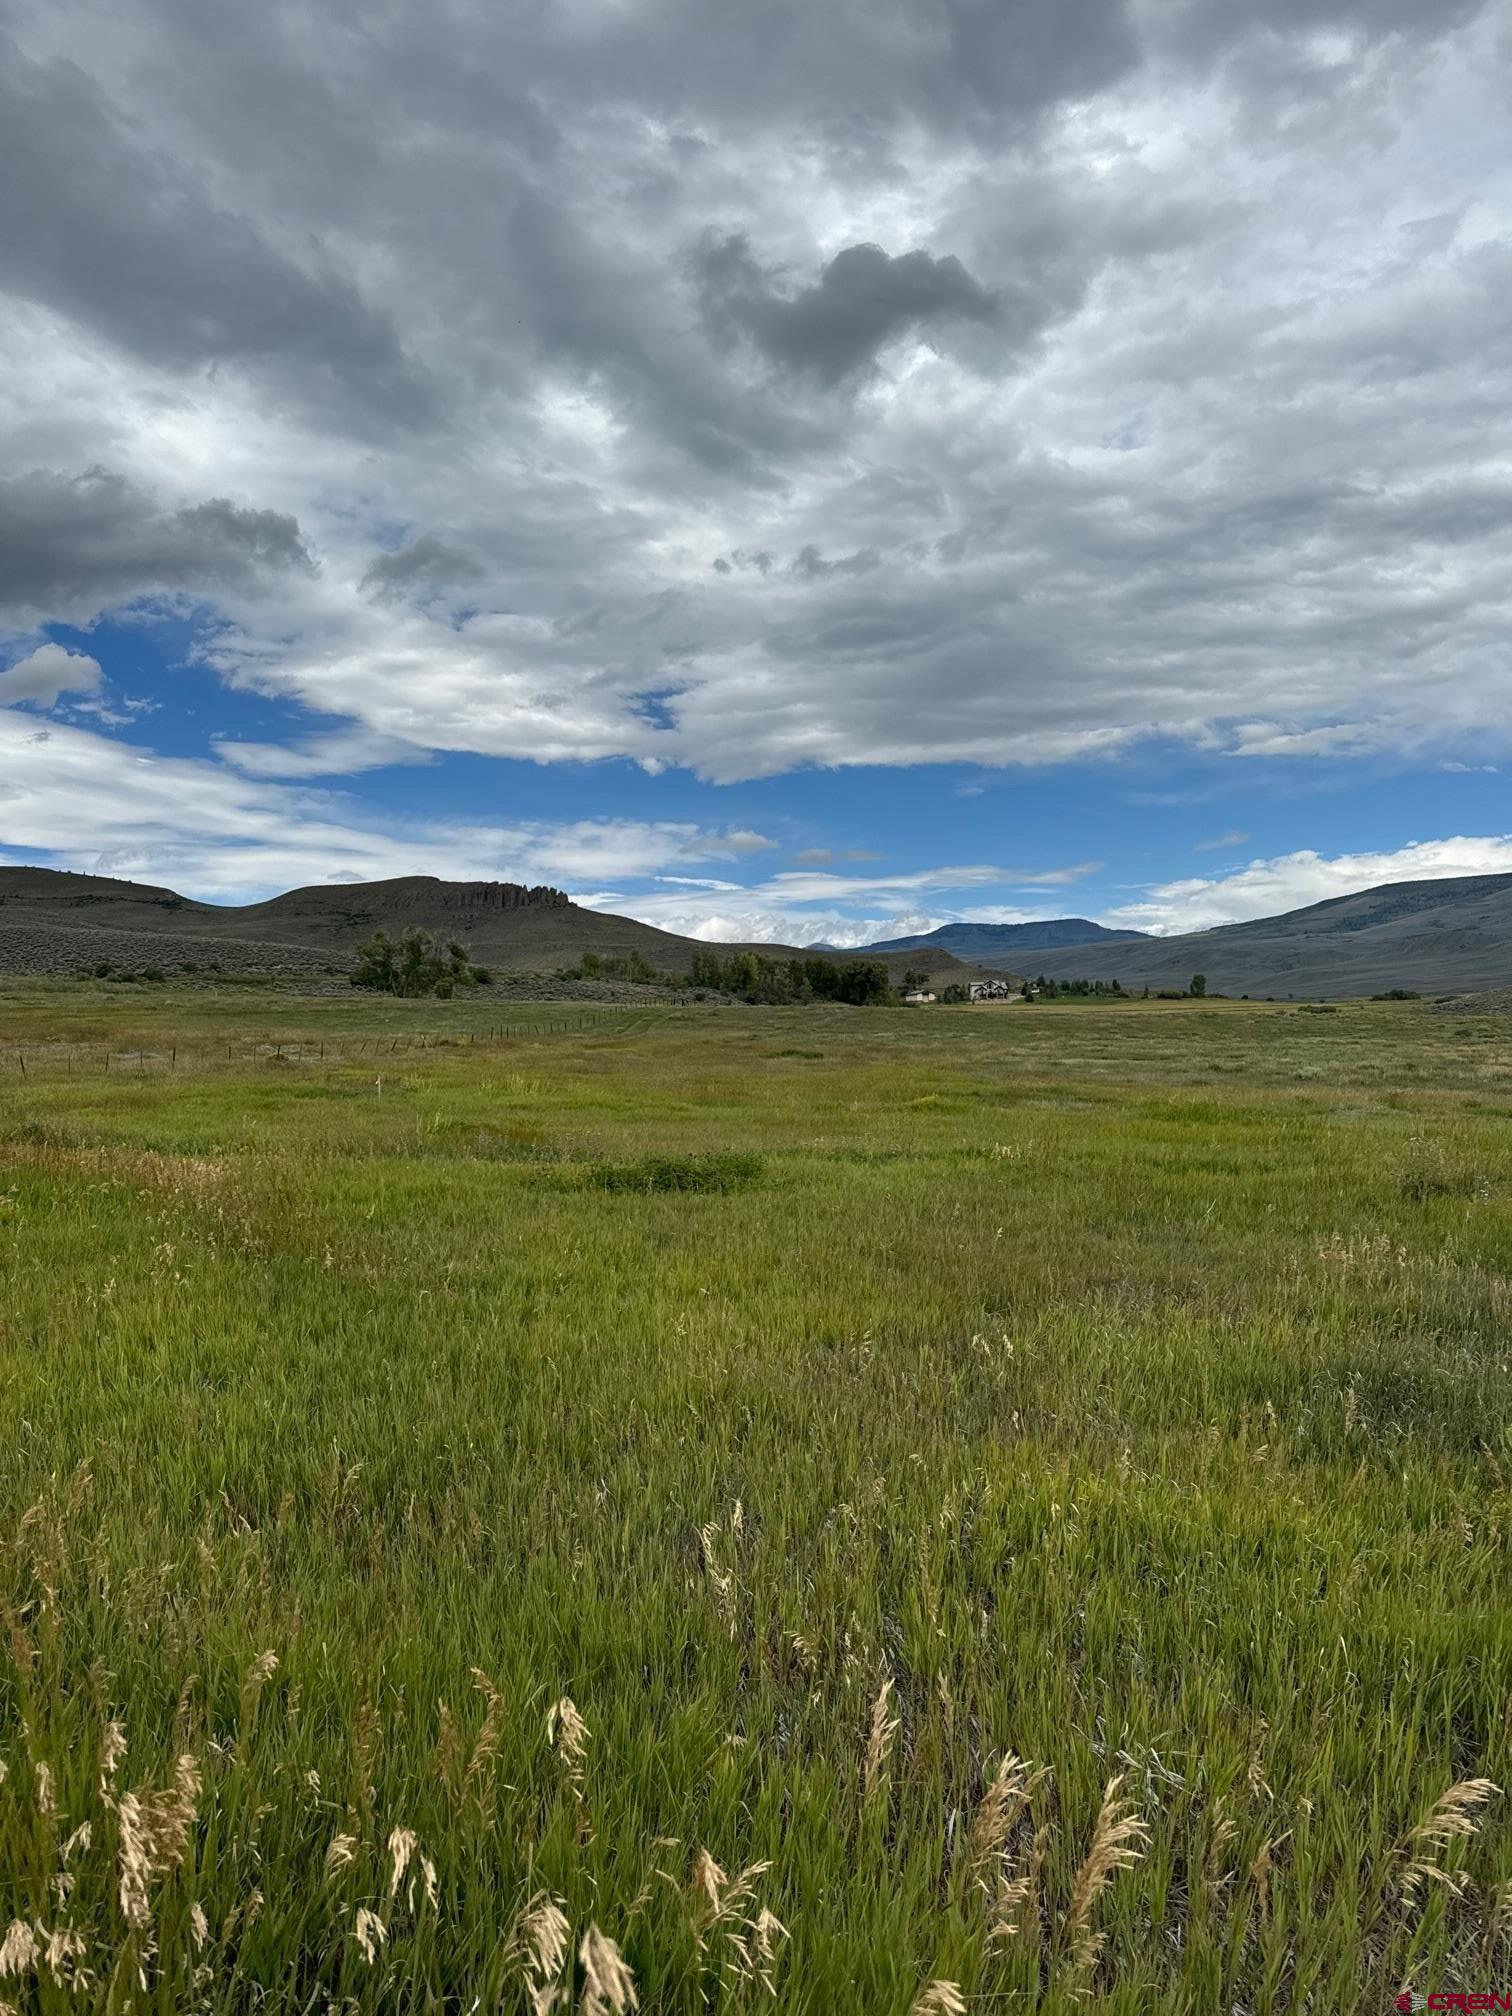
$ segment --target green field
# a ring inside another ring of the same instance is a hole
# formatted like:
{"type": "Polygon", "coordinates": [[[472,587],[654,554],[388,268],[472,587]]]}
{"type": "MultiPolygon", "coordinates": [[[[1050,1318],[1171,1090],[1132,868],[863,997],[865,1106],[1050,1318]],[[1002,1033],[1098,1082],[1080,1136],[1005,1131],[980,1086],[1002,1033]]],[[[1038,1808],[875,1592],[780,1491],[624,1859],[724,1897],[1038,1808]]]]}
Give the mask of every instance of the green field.
{"type": "Polygon", "coordinates": [[[624,2011],[715,2012],[1381,2010],[1399,1990],[1512,1987],[1512,1802],[1475,1781],[1512,1782],[1512,1019],[1356,1004],[1334,1012],[1220,1002],[954,1010],[515,1009],[506,1036],[485,1001],[397,1004],[293,992],[9,983],[0,998],[0,1937],[0,2002],[18,2010],[624,2011]]]}

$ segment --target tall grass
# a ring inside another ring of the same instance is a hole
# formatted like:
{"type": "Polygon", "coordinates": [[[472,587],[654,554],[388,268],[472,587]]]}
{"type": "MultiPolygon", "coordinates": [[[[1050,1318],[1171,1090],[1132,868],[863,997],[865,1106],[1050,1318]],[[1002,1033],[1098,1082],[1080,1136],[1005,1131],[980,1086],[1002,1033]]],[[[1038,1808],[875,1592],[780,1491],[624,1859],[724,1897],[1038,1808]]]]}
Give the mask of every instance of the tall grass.
{"type": "MultiPolygon", "coordinates": [[[[253,1039],[388,1027],[376,1005],[166,991],[149,1008],[197,1063],[88,1080],[42,1064],[0,1079],[0,1998],[18,2009],[796,2011],[1378,2009],[1399,1991],[1512,1982],[1512,1836],[1506,1815],[1512,1692],[1509,1142],[1501,1026],[1392,1007],[1309,1018],[1266,1006],[998,1012],[727,1011],[422,1052],[379,1077],[364,1058],[253,1059],[253,1039]],[[735,1166],[739,1185],[656,1177],[735,1166]]],[[[0,1002],[0,1036],[66,1047],[101,1010],[89,994],[21,987],[0,1002]]]]}

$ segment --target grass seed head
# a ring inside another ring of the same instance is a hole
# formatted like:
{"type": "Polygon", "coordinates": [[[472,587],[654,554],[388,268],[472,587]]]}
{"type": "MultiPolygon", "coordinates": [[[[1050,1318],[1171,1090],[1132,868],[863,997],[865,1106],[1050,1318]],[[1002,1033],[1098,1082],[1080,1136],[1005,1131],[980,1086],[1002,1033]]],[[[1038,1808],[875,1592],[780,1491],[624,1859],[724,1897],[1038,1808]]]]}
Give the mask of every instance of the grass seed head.
{"type": "Polygon", "coordinates": [[[1446,1871],[1440,1858],[1455,1841],[1473,1837],[1479,1830],[1478,1812],[1493,1797],[1499,1795],[1501,1788],[1488,1779],[1478,1778],[1457,1782],[1441,1796],[1425,1819],[1410,1831],[1403,1846],[1410,1859],[1403,1880],[1403,1894],[1410,1900],[1416,1898],[1427,1883],[1437,1882],[1456,1895],[1462,1894],[1469,1878],[1463,1872],[1446,1871]]]}
{"type": "Polygon", "coordinates": [[[1073,1966],[1079,1971],[1090,1971],[1101,1949],[1101,1936],[1093,1932],[1091,1920],[1098,1898],[1117,1874],[1135,1865],[1149,1839],[1149,1831],[1121,1796],[1125,1778],[1121,1773],[1107,1782],[1089,1850],[1076,1876],[1065,1929],[1073,1966]]]}
{"type": "Polygon", "coordinates": [[[911,2005],[910,2016],[966,2016],[967,2004],[959,1987],[955,1982],[945,1979],[934,1979],[927,1983],[911,2005]]]}
{"type": "Polygon", "coordinates": [[[387,1845],[387,1851],[391,1859],[391,1867],[388,1885],[388,1894],[392,1897],[401,1881],[418,1845],[418,1837],[413,1830],[402,1827],[395,1827],[390,1834],[387,1845]]]}
{"type": "Polygon", "coordinates": [[[576,1787],[581,1785],[589,1732],[572,1699],[564,1695],[558,1699],[548,1711],[546,1719],[546,1742],[556,1751],[568,1778],[576,1787]]]}
{"type": "Polygon", "coordinates": [[[884,1678],[873,1705],[864,1768],[863,1790],[865,1799],[869,1800],[883,1777],[889,1763],[893,1742],[899,1726],[898,1718],[888,1713],[894,1689],[890,1678],[884,1678]]]}
{"type": "Polygon", "coordinates": [[[579,1956],[584,1978],[580,2007],[584,2016],[626,2016],[638,2007],[638,1996],[632,1974],[615,1942],[590,1922],[580,1946],[579,1956]]]}
{"type": "Polygon", "coordinates": [[[372,1910],[361,1907],[357,1911],[353,1935],[367,1964],[373,1964],[388,1936],[387,1928],[383,1920],[372,1910]]]}
{"type": "Polygon", "coordinates": [[[87,1950],[87,1943],[82,1934],[73,1928],[61,1927],[47,1932],[40,1962],[56,1984],[80,1993],[91,1985],[91,1977],[84,1972],[81,1965],[87,1950]]]}
{"type": "Polygon", "coordinates": [[[523,1957],[531,2001],[532,2016],[544,2016],[566,2002],[568,1989],[566,1975],[570,1952],[571,1924],[557,1898],[543,1893],[533,1898],[523,1913],[515,1941],[523,1957]]]}
{"type": "Polygon", "coordinates": [[[128,1927],[137,1931],[147,1930],[151,1921],[148,1887],[151,1867],[147,1824],[138,1795],[127,1792],[118,1803],[118,1855],[119,1871],[118,1894],[121,1913],[128,1927]]]}
{"type": "Polygon", "coordinates": [[[0,1945],[0,1979],[21,1978],[31,1973],[41,1950],[40,1942],[31,1926],[17,1918],[11,1922],[0,1945]]]}
{"type": "Polygon", "coordinates": [[[1009,1752],[1001,1761],[993,1779],[984,1792],[972,1822],[968,1850],[972,1872],[981,1879],[1002,1856],[1016,1828],[1048,1773],[1046,1767],[1033,1766],[1009,1752]]]}

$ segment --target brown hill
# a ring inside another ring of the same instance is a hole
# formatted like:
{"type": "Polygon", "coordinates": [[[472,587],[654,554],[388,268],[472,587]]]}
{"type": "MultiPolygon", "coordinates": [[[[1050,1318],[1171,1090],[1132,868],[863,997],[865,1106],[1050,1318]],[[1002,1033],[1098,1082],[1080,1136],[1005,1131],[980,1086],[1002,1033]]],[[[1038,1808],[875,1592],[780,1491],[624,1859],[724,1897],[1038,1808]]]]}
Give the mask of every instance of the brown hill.
{"type": "MultiPolygon", "coordinates": [[[[554,972],[591,952],[610,958],[638,952],[659,971],[686,973],[699,942],[620,916],[579,907],[560,890],[507,883],[449,882],[424,876],[300,888],[255,905],[209,905],[157,886],[41,868],[0,868],[0,968],[67,971],[118,954],[92,950],[91,934],[132,934],[133,942],[156,941],[163,964],[218,962],[228,970],[306,970],[321,963],[344,967],[372,932],[421,928],[460,938],[479,962],[507,971],[554,972]]],[[[929,971],[936,986],[977,976],[981,970],[935,948],[870,955],[884,960],[896,982],[910,968],[929,971]]],[[[801,948],[762,944],[751,948],[771,958],[807,956],[801,948]]],[[[841,959],[852,955],[827,951],[819,956],[841,959]]]]}

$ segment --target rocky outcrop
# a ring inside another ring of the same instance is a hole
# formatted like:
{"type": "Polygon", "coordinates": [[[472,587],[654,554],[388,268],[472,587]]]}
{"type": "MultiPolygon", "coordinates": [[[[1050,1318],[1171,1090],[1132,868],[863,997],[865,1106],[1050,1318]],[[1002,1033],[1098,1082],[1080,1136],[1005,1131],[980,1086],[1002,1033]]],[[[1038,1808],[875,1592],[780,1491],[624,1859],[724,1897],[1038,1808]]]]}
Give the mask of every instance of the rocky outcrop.
{"type": "Polygon", "coordinates": [[[528,886],[506,882],[440,883],[439,907],[449,911],[508,911],[526,908],[565,908],[571,900],[565,892],[547,885],[528,886]]]}

